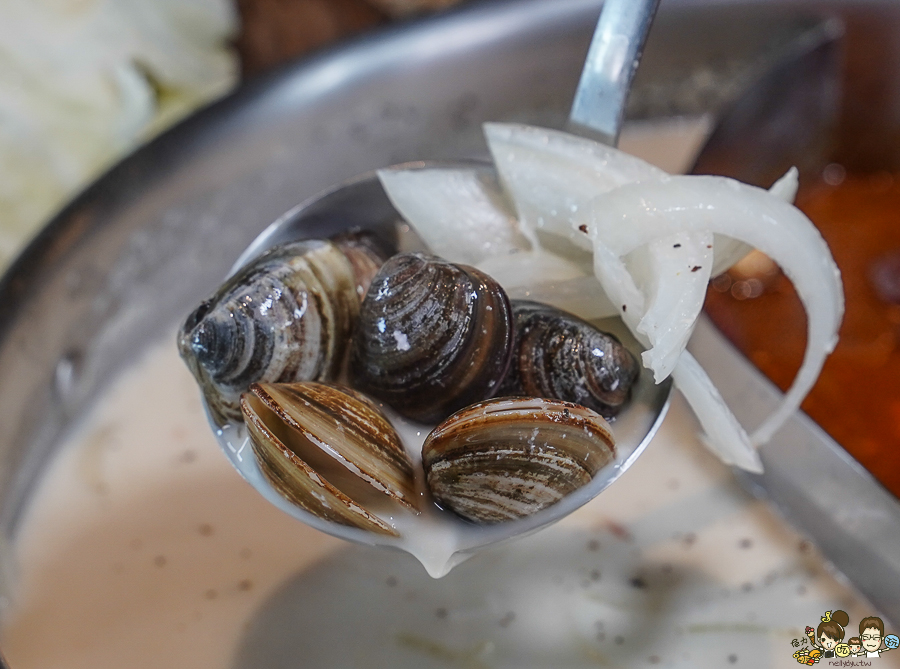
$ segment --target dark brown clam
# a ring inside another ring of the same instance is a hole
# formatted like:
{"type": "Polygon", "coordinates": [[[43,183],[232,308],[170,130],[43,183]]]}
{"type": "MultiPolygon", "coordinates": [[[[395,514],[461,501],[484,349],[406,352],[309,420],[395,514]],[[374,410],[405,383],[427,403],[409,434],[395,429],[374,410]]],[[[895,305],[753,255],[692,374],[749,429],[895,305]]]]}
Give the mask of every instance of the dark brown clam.
{"type": "Polygon", "coordinates": [[[362,304],[350,351],[349,373],[354,387],[387,403],[403,415],[420,422],[437,422],[456,410],[492,395],[506,373],[511,355],[512,319],[509,301],[501,287],[488,276],[473,268],[444,261],[436,257],[419,254],[401,254],[389,259],[376,275],[362,304]]]}
{"type": "Polygon", "coordinates": [[[516,330],[513,359],[506,378],[496,394],[500,396],[515,395],[554,398],[572,402],[589,408],[608,418],[613,418],[627,402],[633,385],[640,373],[640,366],[635,356],[612,335],[601,331],[589,323],[573,315],[548,305],[522,300],[513,300],[512,305],[516,330]]]}
{"type": "Polygon", "coordinates": [[[412,463],[392,425],[370,400],[350,389],[312,382],[286,384],[253,384],[241,400],[242,410],[260,468],[275,488],[291,502],[324,519],[384,534],[396,535],[394,529],[374,514],[373,510],[383,508],[393,500],[413,509],[417,506],[412,463]]]}
{"type": "Polygon", "coordinates": [[[202,389],[212,418],[217,425],[241,419],[239,397],[254,382],[273,382],[334,379],[340,368],[359,307],[358,282],[366,280],[367,266],[377,262],[374,256],[358,252],[351,261],[333,242],[322,240],[304,240],[274,247],[230,277],[212,298],[204,302],[189,316],[179,332],[178,343],[180,352],[202,389]]]}
{"type": "Polygon", "coordinates": [[[423,445],[423,464],[429,489],[438,504],[475,523],[495,523],[525,517],[549,506],[588,483],[597,472],[615,457],[614,438],[607,422],[595,412],[568,402],[534,398],[500,398],[479,403],[457,412],[434,429],[423,445]]]}

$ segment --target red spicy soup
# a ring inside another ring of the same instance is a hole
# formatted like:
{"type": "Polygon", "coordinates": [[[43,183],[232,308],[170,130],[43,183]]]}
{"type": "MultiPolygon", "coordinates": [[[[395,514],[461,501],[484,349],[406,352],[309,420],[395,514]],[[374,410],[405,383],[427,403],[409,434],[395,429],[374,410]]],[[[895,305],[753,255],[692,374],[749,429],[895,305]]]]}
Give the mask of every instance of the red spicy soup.
{"type": "MultiPolygon", "coordinates": [[[[826,179],[801,191],[797,204],[820,229],[841,271],[847,304],[837,347],[826,362],[820,378],[801,407],[895,495],[900,496],[900,173],[844,177],[835,165],[825,171],[826,179]]],[[[764,257],[757,253],[712,283],[707,295],[706,310],[723,333],[781,389],[786,390],[800,366],[806,340],[806,316],[790,282],[764,257]]]]}

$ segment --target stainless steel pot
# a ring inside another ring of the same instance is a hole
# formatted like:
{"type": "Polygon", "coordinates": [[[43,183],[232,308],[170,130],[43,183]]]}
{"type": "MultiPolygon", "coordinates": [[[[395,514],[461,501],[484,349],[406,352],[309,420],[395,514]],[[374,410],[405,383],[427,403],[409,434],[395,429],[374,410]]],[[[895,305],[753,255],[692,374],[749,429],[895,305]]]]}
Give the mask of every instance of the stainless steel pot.
{"type": "MultiPolygon", "coordinates": [[[[244,247],[268,224],[295,204],[330,185],[376,167],[416,159],[478,157],[485,153],[479,124],[486,120],[518,120],[560,127],[565,120],[600,3],[595,0],[506,0],[477,3],[437,18],[402,25],[322,53],[243,86],[237,93],[207,108],[128,157],[70,203],[33,241],[6,274],[0,288],[0,531],[12,541],[34,483],[62,438],[104,388],[145,346],[166,331],[217,284],[244,247]]],[[[772,61],[784,44],[813,18],[836,14],[850,26],[847,61],[858,73],[848,92],[841,126],[851,141],[842,147],[849,161],[883,161],[900,153],[885,150],[900,134],[900,86],[878,87],[900,69],[900,5],[888,0],[862,0],[845,2],[666,0],[651,34],[629,109],[634,118],[720,110],[772,61]]]]}

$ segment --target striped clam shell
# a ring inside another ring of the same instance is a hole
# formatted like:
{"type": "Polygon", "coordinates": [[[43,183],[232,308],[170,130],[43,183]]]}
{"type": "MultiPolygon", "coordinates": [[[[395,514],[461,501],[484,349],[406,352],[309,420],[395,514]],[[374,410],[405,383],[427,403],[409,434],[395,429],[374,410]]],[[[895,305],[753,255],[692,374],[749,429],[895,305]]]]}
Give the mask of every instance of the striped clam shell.
{"type": "Polygon", "coordinates": [[[515,328],[514,355],[506,378],[496,394],[500,396],[520,395],[561,399],[587,407],[611,419],[627,404],[632,387],[639,377],[640,366],[636,357],[612,335],[601,331],[589,323],[573,315],[546,304],[522,300],[512,300],[515,328]]]}
{"type": "Polygon", "coordinates": [[[414,253],[395,255],[385,263],[373,280],[362,304],[350,351],[349,373],[354,387],[387,403],[404,416],[420,422],[434,423],[463,407],[491,396],[505,375],[511,355],[512,319],[508,298],[498,283],[475,268],[447,262],[437,257],[414,253]]]}
{"type": "Polygon", "coordinates": [[[363,300],[372,280],[386,260],[392,253],[378,237],[369,231],[361,230],[357,230],[337,235],[330,238],[344,254],[350,262],[354,276],[355,288],[359,301],[363,300]]]}
{"type": "Polygon", "coordinates": [[[286,384],[253,384],[240,401],[255,455],[262,471],[276,490],[294,504],[328,521],[361,528],[377,533],[396,536],[396,531],[373,512],[399,503],[411,509],[417,506],[412,463],[389,421],[370,400],[350,389],[312,382],[286,384]]]}
{"type": "Polygon", "coordinates": [[[324,240],[306,240],[273,247],[229,278],[213,297],[205,301],[187,318],[178,335],[179,351],[202,389],[212,418],[217,425],[241,420],[240,395],[254,382],[269,382],[334,379],[339,370],[359,307],[353,265],[335,244],[324,240]]]}
{"type": "Polygon", "coordinates": [[[569,402],[534,398],[501,398],[481,402],[457,412],[435,428],[424,442],[422,454],[427,484],[436,502],[466,519],[481,524],[496,523],[525,517],[549,506],[588,483],[599,470],[613,460],[615,453],[614,438],[608,423],[597,413],[569,402]]]}

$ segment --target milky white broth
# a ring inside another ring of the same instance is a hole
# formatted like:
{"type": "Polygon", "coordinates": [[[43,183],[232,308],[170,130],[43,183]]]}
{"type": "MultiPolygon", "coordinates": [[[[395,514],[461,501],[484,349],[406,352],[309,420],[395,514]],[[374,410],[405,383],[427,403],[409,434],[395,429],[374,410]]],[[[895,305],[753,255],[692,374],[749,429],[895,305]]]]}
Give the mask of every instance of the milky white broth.
{"type": "MultiPolygon", "coordinates": [[[[329,521],[294,504],[281,494],[262,472],[244,423],[226,424],[215,430],[221,448],[234,467],[270,503],[300,521],[339,537],[369,545],[385,545],[405,551],[416,557],[433,578],[441,578],[484,546],[534,531],[588,502],[620,475],[623,467],[635,458],[648,432],[659,418],[656,407],[664,402],[650,375],[644,374],[632,385],[632,394],[640,398],[633,401],[614,420],[612,429],[617,442],[615,454],[596,474],[590,483],[573,491],[551,507],[517,521],[483,524],[471,523],[436,505],[428,487],[422,465],[422,450],[424,442],[435,426],[407,420],[383,402],[374,400],[396,431],[413,467],[417,511],[410,510],[387,495],[371,494],[364,501],[365,508],[395,530],[398,536],[389,536],[329,521]]],[[[637,346],[617,318],[595,321],[600,330],[613,332],[633,347],[637,346]]],[[[535,398],[528,403],[530,407],[546,406],[546,400],[535,398]]],[[[313,468],[327,477],[323,463],[313,468]]],[[[339,383],[350,384],[345,376],[339,383]]]]}
{"type": "MultiPolygon", "coordinates": [[[[353,545],[306,527],[267,503],[234,471],[209,430],[194,381],[176,354],[174,334],[152,349],[116,382],[54,458],[35,492],[12,550],[16,575],[0,643],[12,668],[93,669],[394,666],[425,667],[645,665],[652,658],[676,666],[722,666],[731,655],[765,666],[795,666],[789,643],[828,609],[844,608],[854,621],[871,613],[853,592],[826,573],[820,557],[759,502],[750,499],[736,487],[728,470],[699,446],[690,414],[678,400],[649,450],[618,483],[561,523],[528,538],[485,551],[436,582],[411,558],[398,552],[353,545]]],[[[631,128],[622,145],[673,172],[684,168],[703,135],[703,123],[673,128],[631,128]]],[[[895,667],[889,654],[879,662],[895,667]]]]}

